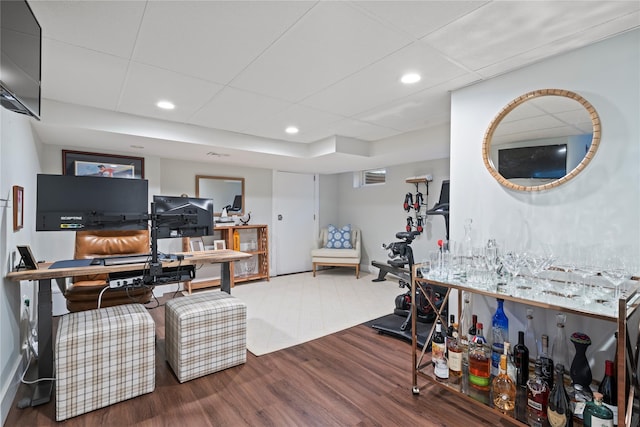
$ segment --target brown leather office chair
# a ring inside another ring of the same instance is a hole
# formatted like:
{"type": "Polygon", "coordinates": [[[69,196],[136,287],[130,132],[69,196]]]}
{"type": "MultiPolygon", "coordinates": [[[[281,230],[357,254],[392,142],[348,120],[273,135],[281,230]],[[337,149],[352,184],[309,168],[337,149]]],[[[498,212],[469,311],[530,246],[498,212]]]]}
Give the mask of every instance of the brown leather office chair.
{"type": "MultiPolygon", "coordinates": [[[[118,255],[125,255],[146,254],[150,252],[149,230],[138,230],[116,231],[80,231],[76,232],[74,259],[87,259],[118,255]]],[[[67,309],[72,312],[96,309],[100,293],[107,285],[107,274],[95,274],[97,275],[75,277],[71,286],[66,290],[65,295],[67,302],[67,309]]],[[[152,297],[152,288],[134,288],[108,289],[102,294],[101,307],[106,307],[124,304],[137,303],[148,303],[152,297]]]]}

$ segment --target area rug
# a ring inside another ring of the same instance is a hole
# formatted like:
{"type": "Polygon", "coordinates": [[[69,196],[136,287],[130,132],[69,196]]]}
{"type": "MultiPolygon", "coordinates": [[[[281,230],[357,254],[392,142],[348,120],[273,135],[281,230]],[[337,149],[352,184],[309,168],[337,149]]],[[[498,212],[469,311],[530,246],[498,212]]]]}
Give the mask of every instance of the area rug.
{"type": "Polygon", "coordinates": [[[373,282],[374,275],[362,272],[360,278],[356,279],[352,269],[331,269],[318,272],[314,278],[311,273],[304,273],[274,277],[269,280],[235,285],[231,294],[247,303],[247,346],[249,351],[257,356],[262,355],[322,337],[393,312],[395,296],[404,292],[395,281],[373,282]]]}

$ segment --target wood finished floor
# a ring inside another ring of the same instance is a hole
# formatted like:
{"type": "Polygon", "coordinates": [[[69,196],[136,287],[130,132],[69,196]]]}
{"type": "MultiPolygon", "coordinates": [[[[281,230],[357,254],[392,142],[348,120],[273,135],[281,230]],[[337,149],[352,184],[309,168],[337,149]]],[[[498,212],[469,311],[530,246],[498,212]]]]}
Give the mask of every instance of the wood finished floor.
{"type": "Polygon", "coordinates": [[[476,407],[458,399],[455,394],[430,384],[421,384],[421,393],[417,397],[411,393],[410,344],[377,333],[367,326],[361,325],[303,344],[259,357],[248,353],[246,364],[180,384],[164,359],[164,307],[150,310],[156,323],[156,387],[154,392],[58,423],[55,419],[55,406],[53,402],[33,408],[18,409],[14,406],[20,398],[30,394],[27,386],[22,385],[7,418],[5,426],[223,426],[499,426],[513,426],[488,411],[477,412],[476,407]]]}

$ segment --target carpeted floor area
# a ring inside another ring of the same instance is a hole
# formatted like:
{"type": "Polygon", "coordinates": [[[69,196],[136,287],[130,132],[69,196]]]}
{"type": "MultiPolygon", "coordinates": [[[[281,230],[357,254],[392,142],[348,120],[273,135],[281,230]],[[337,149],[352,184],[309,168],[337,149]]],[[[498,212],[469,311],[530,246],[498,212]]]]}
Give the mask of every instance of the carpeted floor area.
{"type": "Polygon", "coordinates": [[[357,280],[352,269],[344,269],[336,268],[319,271],[314,279],[311,272],[282,276],[272,277],[270,281],[261,281],[237,285],[231,290],[233,295],[243,300],[247,305],[247,347],[250,352],[258,356],[319,338],[377,318],[393,312],[395,297],[405,291],[398,287],[397,281],[372,282],[374,275],[363,271],[357,280]]]}

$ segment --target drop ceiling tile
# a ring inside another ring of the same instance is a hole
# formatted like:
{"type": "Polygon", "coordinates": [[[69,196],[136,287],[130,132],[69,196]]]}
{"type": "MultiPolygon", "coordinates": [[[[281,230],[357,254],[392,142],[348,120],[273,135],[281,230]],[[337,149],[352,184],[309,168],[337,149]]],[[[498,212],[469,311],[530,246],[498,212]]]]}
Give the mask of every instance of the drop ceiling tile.
{"type": "Polygon", "coordinates": [[[410,37],[383,27],[354,7],[341,2],[319,2],[315,7],[295,24],[284,36],[271,46],[233,81],[233,86],[254,92],[296,102],[360,70],[408,44],[412,41],[410,37]]]}
{"type": "Polygon", "coordinates": [[[252,124],[258,121],[265,116],[270,116],[288,107],[290,104],[283,101],[257,94],[240,90],[230,87],[225,87],[211,100],[198,111],[189,119],[189,123],[195,124],[207,127],[218,128],[237,132],[241,132],[252,124]]]}
{"type": "Polygon", "coordinates": [[[328,128],[331,135],[337,135],[355,138],[366,141],[375,141],[401,134],[403,131],[386,127],[380,126],[354,119],[347,118],[331,124],[328,128]]]}
{"type": "Polygon", "coordinates": [[[148,117],[184,122],[210,100],[224,86],[159,68],[132,62],[129,68],[117,111],[148,117]],[[155,104],[161,100],[167,100],[173,102],[177,107],[173,110],[165,110],[158,108],[155,104]]]}
{"type": "Polygon", "coordinates": [[[43,30],[43,36],[48,38],[93,50],[127,58],[131,56],[138,31],[144,12],[146,2],[136,1],[29,1],[30,5],[43,30]]]}
{"type": "Polygon", "coordinates": [[[555,53],[549,50],[555,41],[559,41],[577,32],[587,31],[592,27],[605,20],[630,13],[638,8],[638,2],[603,2],[581,1],[553,2],[492,2],[470,13],[450,24],[426,36],[422,40],[438,48],[441,52],[473,70],[478,70],[503,61],[507,58],[517,56],[541,46],[547,46],[547,55],[555,53]]]}
{"type": "Polygon", "coordinates": [[[356,6],[368,11],[378,17],[381,21],[409,34],[418,39],[450,23],[487,3],[486,1],[398,1],[357,1],[356,6]]]}
{"type": "Polygon", "coordinates": [[[174,71],[220,83],[227,83],[243,69],[313,5],[311,2],[248,2],[208,1],[176,2],[153,1],[148,3],[134,55],[136,61],[170,69],[174,71]]]}
{"type": "Polygon", "coordinates": [[[466,71],[446,59],[434,49],[418,41],[390,55],[359,72],[304,100],[302,104],[328,111],[333,111],[345,116],[353,116],[376,107],[408,96],[419,92],[425,89],[462,76],[466,71]],[[417,72],[423,77],[420,81],[411,85],[405,85],[400,82],[400,77],[406,72],[417,72]]]}
{"type": "MultiPolygon", "coordinates": [[[[300,105],[294,105],[275,114],[263,116],[250,123],[245,129],[245,133],[259,135],[263,135],[270,138],[301,142],[311,142],[317,139],[311,139],[305,136],[307,131],[317,129],[326,126],[344,118],[341,116],[324,112],[300,105]],[[295,135],[286,134],[284,131],[287,126],[295,126],[299,128],[300,132],[295,135]]],[[[328,132],[326,136],[332,136],[328,132]]]]}
{"type": "Polygon", "coordinates": [[[43,42],[42,57],[42,97],[59,101],[111,110],[115,110],[126,73],[128,63],[124,59],[79,47],[73,46],[44,38],[43,42]]]}

